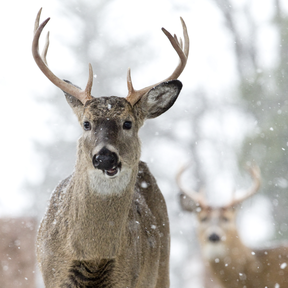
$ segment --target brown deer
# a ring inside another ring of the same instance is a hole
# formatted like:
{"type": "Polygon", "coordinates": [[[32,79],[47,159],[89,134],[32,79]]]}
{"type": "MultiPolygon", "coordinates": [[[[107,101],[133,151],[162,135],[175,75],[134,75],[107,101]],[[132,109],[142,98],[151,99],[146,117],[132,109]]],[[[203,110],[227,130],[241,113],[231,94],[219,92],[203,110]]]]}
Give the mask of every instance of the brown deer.
{"type": "Polygon", "coordinates": [[[177,176],[177,182],[181,190],[180,199],[182,208],[187,211],[194,212],[197,216],[198,223],[197,232],[202,252],[203,257],[215,278],[226,288],[261,288],[279,288],[288,287],[288,268],[286,263],[288,263],[288,246],[278,246],[262,249],[251,249],[243,244],[238,233],[236,223],[236,214],[237,208],[242,202],[256,193],[260,186],[260,171],[258,167],[254,167],[250,169],[253,180],[253,185],[244,194],[241,198],[233,199],[229,204],[219,207],[215,207],[208,204],[203,193],[199,193],[185,189],[181,183],[181,175],[185,170],[184,166],[179,172],[177,176]]]}
{"type": "Polygon", "coordinates": [[[140,161],[140,142],[137,131],[143,124],[144,120],[157,117],[170,108],[176,100],[182,87],[181,82],[177,80],[186,65],[189,49],[189,40],[185,23],[181,18],[184,35],[184,43],[162,28],[180,58],[180,62],[173,73],[165,80],[140,90],[134,90],[131,80],[130,71],[128,69],[127,81],[129,93],[126,98],[113,96],[95,98],[91,96],[93,74],[91,65],[89,65],[89,79],[85,90],[82,90],[68,81],[59,79],[48,68],[46,58],[49,42],[47,38],[42,56],[39,55],[38,46],[39,37],[49,18],[39,26],[40,10],[35,21],[35,29],[32,50],[36,63],[49,80],[64,91],[68,103],[76,115],[84,132],[78,142],[77,158],[73,174],[58,185],[52,195],[48,209],[39,229],[37,240],[37,257],[46,287],[116,287],[120,288],[133,287],[169,287],[169,253],[170,245],[169,224],[165,200],[146,164],[140,161]]]}

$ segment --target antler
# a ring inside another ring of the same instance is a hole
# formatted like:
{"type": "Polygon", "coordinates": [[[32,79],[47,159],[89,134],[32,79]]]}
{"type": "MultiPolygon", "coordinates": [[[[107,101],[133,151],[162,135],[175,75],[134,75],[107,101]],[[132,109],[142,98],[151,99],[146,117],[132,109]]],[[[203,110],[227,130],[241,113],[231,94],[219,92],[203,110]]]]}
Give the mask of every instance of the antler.
{"type": "Polygon", "coordinates": [[[206,207],[208,206],[206,200],[204,196],[204,189],[200,189],[200,192],[198,192],[191,190],[186,190],[183,186],[181,182],[181,177],[183,173],[188,167],[188,165],[181,167],[176,176],[176,181],[181,191],[182,192],[188,197],[195,202],[195,204],[200,206],[201,207],[206,207]]]}
{"type": "Polygon", "coordinates": [[[46,43],[41,56],[40,57],[39,50],[39,39],[43,29],[51,18],[47,18],[39,27],[39,22],[41,14],[42,8],[38,12],[35,22],[34,31],[34,36],[32,44],[32,53],[35,61],[38,66],[47,78],[55,85],[67,93],[77,98],[85,105],[86,101],[92,99],[91,92],[93,81],[93,72],[91,64],[89,64],[89,76],[87,84],[85,90],[82,90],[68,83],[54,75],[52,71],[48,67],[46,57],[49,45],[49,31],[47,34],[46,43]]]}
{"type": "Polygon", "coordinates": [[[186,25],[183,19],[180,17],[183,29],[184,41],[184,50],[183,47],[183,43],[181,37],[179,42],[177,37],[174,33],[174,38],[166,29],[162,28],[162,30],[169,40],[173,47],[176,51],[180,59],[180,62],[174,71],[169,77],[164,80],[150,86],[144,88],[140,90],[135,90],[132,84],[130,67],[128,70],[127,77],[128,95],[126,98],[131,104],[132,106],[139,101],[142,96],[151,89],[157,85],[163,82],[176,79],[180,76],[186,65],[189,53],[189,38],[186,25]]]}
{"type": "Polygon", "coordinates": [[[249,170],[253,180],[254,180],[252,185],[245,193],[244,192],[242,197],[235,199],[235,198],[226,206],[229,207],[236,206],[253,195],[259,190],[261,182],[261,175],[260,168],[257,166],[251,166],[249,170]]]}

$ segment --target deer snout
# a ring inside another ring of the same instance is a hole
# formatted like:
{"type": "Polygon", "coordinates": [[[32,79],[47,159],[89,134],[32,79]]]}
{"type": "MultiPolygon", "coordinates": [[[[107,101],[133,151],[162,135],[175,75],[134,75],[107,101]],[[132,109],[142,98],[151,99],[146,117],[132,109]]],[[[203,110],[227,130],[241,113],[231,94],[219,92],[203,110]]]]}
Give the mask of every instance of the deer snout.
{"type": "Polygon", "coordinates": [[[208,240],[212,242],[219,242],[220,240],[220,236],[218,235],[219,234],[213,233],[209,235],[208,240]]]}
{"type": "Polygon", "coordinates": [[[109,170],[115,168],[118,164],[118,157],[116,153],[114,152],[112,152],[105,147],[103,147],[93,158],[93,164],[95,168],[103,170],[109,170]]]}
{"type": "Polygon", "coordinates": [[[109,178],[113,177],[113,178],[117,176],[121,169],[121,163],[119,162],[119,158],[117,154],[117,153],[111,151],[105,147],[103,147],[100,151],[93,156],[93,160],[92,161],[95,168],[98,169],[102,170],[109,178]]]}

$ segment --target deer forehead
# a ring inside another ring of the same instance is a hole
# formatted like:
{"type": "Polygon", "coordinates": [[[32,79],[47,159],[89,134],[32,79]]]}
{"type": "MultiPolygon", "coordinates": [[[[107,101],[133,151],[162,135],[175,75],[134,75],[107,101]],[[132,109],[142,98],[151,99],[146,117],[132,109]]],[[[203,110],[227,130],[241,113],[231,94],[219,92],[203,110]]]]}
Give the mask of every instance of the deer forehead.
{"type": "Polygon", "coordinates": [[[234,211],[231,209],[226,209],[222,207],[209,207],[207,208],[201,209],[201,210],[198,214],[198,216],[201,220],[203,217],[207,217],[211,219],[219,219],[223,217],[229,218],[230,219],[234,218],[235,211],[234,211]]]}
{"type": "Polygon", "coordinates": [[[99,118],[106,118],[109,120],[110,117],[114,119],[117,118],[123,119],[127,118],[127,120],[132,117],[134,118],[134,113],[133,109],[131,105],[125,98],[113,96],[109,96],[111,97],[103,97],[95,98],[92,100],[86,105],[85,106],[84,117],[93,120],[99,118]]]}

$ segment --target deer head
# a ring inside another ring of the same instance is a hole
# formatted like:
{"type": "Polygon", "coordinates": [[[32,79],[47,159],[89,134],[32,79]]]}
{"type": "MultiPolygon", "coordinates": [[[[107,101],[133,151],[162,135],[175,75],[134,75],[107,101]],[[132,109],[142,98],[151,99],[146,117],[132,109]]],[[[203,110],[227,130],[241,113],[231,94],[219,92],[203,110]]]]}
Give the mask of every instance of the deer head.
{"type": "Polygon", "coordinates": [[[181,176],[187,167],[182,168],[177,175],[177,182],[182,193],[180,196],[181,205],[184,210],[196,213],[198,222],[197,226],[198,235],[200,243],[203,248],[204,255],[210,260],[210,259],[214,261],[216,257],[227,254],[227,248],[232,247],[232,242],[239,241],[239,237],[236,222],[236,215],[237,209],[242,202],[256,193],[260,186],[260,171],[258,167],[255,166],[250,168],[250,172],[253,179],[253,185],[244,193],[242,197],[235,199],[235,192],[233,198],[228,204],[218,207],[208,204],[203,188],[200,193],[186,189],[181,182],[181,176]]]}
{"type": "Polygon", "coordinates": [[[167,78],[162,81],[139,90],[134,89],[132,83],[130,70],[129,68],[127,77],[128,95],[126,98],[116,97],[106,97],[94,98],[91,94],[93,79],[93,73],[91,64],[89,64],[89,78],[85,90],[81,89],[67,80],[61,80],[48,68],[46,58],[49,45],[49,32],[47,35],[46,43],[41,57],[39,53],[38,44],[41,33],[50,18],[46,19],[39,27],[39,21],[41,13],[41,8],[37,16],[35,23],[34,37],[32,47],[33,56],[38,66],[44,74],[51,82],[64,91],[67,101],[72,108],[77,117],[79,122],[83,129],[83,136],[81,139],[81,146],[86,157],[86,166],[92,168],[97,169],[103,172],[105,176],[111,178],[115,177],[123,170],[127,167],[135,166],[138,162],[140,155],[140,146],[137,134],[145,119],[155,118],[163,113],[173,105],[177,98],[182,87],[181,82],[176,80],[180,75],[185,67],[187,61],[189,49],[189,40],[186,25],[181,17],[181,22],[183,27],[184,39],[185,43],[184,48],[181,38],[179,42],[176,35],[172,36],[168,31],[163,28],[162,29],[179,56],[180,62],[173,73],[167,78]]]}

